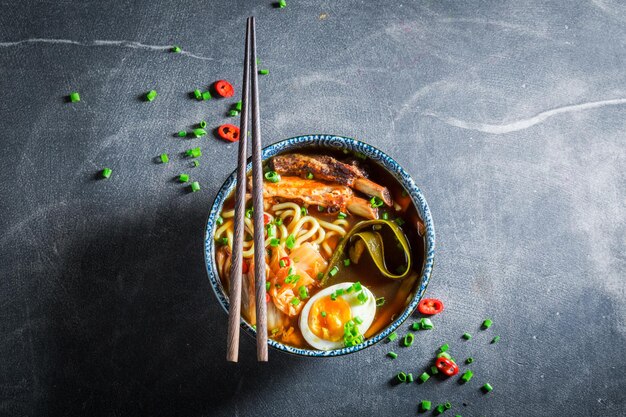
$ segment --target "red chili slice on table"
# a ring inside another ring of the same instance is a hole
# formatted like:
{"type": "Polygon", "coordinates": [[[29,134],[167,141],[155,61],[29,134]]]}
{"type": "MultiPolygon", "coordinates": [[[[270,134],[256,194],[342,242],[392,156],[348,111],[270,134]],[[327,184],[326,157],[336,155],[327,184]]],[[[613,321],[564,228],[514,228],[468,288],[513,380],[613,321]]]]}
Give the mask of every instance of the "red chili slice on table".
{"type": "Polygon", "coordinates": [[[240,128],[231,124],[223,124],[218,129],[218,135],[223,139],[228,141],[235,142],[239,140],[240,128]]]}
{"type": "Polygon", "coordinates": [[[418,305],[418,311],[423,314],[430,315],[438,314],[443,311],[444,307],[442,301],[432,298],[425,298],[420,301],[418,305]]]}
{"type": "Polygon", "coordinates": [[[220,80],[216,82],[215,81],[214,88],[216,92],[216,93],[222,97],[231,97],[233,96],[235,91],[233,87],[228,81],[224,80],[220,80]]]}
{"type": "Polygon", "coordinates": [[[437,358],[435,365],[438,370],[443,374],[447,376],[454,376],[459,372],[459,368],[457,364],[451,360],[447,358],[442,356],[442,357],[437,358]]]}

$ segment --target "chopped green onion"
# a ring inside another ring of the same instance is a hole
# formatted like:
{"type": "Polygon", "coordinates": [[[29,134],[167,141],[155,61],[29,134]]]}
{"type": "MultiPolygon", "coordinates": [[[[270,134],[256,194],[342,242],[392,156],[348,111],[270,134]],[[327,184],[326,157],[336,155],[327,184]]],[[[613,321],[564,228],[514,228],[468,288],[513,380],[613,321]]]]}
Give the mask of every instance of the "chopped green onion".
{"type": "Polygon", "coordinates": [[[482,324],[482,327],[485,329],[487,329],[491,327],[493,323],[492,320],[488,319],[485,319],[482,324]]]}
{"type": "Polygon", "coordinates": [[[394,220],[397,225],[400,226],[404,225],[405,223],[405,221],[401,218],[399,217],[394,220]]]}
{"type": "Polygon", "coordinates": [[[387,357],[388,356],[393,359],[396,359],[398,356],[395,352],[391,351],[387,353],[387,357]]]}
{"type": "Polygon", "coordinates": [[[260,71],[259,69],[259,74],[261,75],[265,75],[269,74],[269,69],[261,69],[260,71]]]}
{"type": "Polygon", "coordinates": [[[334,293],[331,293],[330,298],[333,302],[334,301],[338,298],[337,297],[336,293],[332,292],[334,293]]]}
{"type": "Polygon", "coordinates": [[[146,100],[151,102],[152,101],[157,97],[157,93],[156,90],[150,90],[146,95],[146,100]]]}
{"type": "Polygon", "coordinates": [[[193,93],[194,93],[194,97],[198,100],[202,100],[203,99],[203,95],[201,91],[199,89],[195,89],[193,93]]]}
{"type": "Polygon", "coordinates": [[[275,236],[275,230],[276,230],[275,226],[271,224],[267,224],[266,228],[267,234],[268,237],[272,237],[275,236]]]}
{"type": "Polygon", "coordinates": [[[339,212],[338,214],[338,218],[341,219],[345,219],[347,216],[347,214],[342,212],[339,212]]]}
{"type": "Polygon", "coordinates": [[[202,100],[204,100],[204,101],[212,99],[212,96],[210,92],[208,91],[206,91],[202,93],[202,100]]]}
{"type": "Polygon", "coordinates": [[[452,406],[450,402],[446,402],[444,405],[445,409],[450,409],[452,406]]]}
{"type": "Polygon", "coordinates": [[[376,208],[381,207],[384,203],[380,198],[376,197],[372,197],[370,201],[370,202],[372,208],[376,208]]]}
{"type": "Polygon", "coordinates": [[[304,216],[308,215],[308,209],[305,207],[301,207],[300,210],[301,215],[304,216]]]}
{"type": "Polygon", "coordinates": [[[447,344],[445,344],[441,346],[439,350],[441,351],[439,352],[445,352],[449,349],[449,345],[447,344]]]}
{"type": "Polygon", "coordinates": [[[419,330],[421,329],[421,325],[420,322],[415,322],[411,325],[411,329],[415,331],[419,330]]]}
{"type": "Polygon", "coordinates": [[[382,215],[382,219],[387,220],[389,219],[389,216],[387,212],[383,212],[382,215]]]}
{"type": "Polygon", "coordinates": [[[113,171],[109,168],[103,168],[101,172],[101,176],[104,178],[109,178],[111,176],[112,172],[113,171]]]}
{"type": "Polygon", "coordinates": [[[421,328],[424,330],[430,330],[434,328],[434,326],[432,322],[429,318],[423,318],[420,320],[421,328]]]}
{"type": "Polygon", "coordinates": [[[323,311],[320,313],[321,317],[326,317],[327,315],[328,314],[324,311],[323,311]]]}
{"type": "Polygon", "coordinates": [[[353,284],[353,286],[355,291],[361,291],[362,289],[362,284],[358,281],[353,284]]]}
{"type": "Polygon", "coordinates": [[[414,380],[413,374],[411,373],[410,372],[407,376],[407,383],[412,383],[414,380]]]}
{"type": "Polygon", "coordinates": [[[200,190],[200,187],[199,182],[196,181],[191,184],[191,188],[192,192],[196,192],[200,190]]]}
{"type": "Polygon", "coordinates": [[[384,305],[386,301],[384,297],[380,297],[376,299],[376,306],[379,307],[384,305]]]}
{"type": "Polygon", "coordinates": [[[329,272],[329,274],[331,277],[336,275],[338,273],[339,269],[337,266],[334,266],[329,272]]]}
{"type": "Polygon", "coordinates": [[[283,221],[282,218],[278,217],[276,219],[275,217],[274,224],[278,226],[282,225],[283,221]]]}
{"type": "Polygon", "coordinates": [[[70,97],[70,101],[73,103],[80,102],[80,94],[77,92],[72,92],[69,97],[70,97]]]}
{"type": "Polygon", "coordinates": [[[465,361],[466,364],[470,364],[474,362],[472,361],[474,361],[472,357],[468,357],[465,361]]]}
{"type": "Polygon", "coordinates": [[[468,340],[470,340],[472,338],[471,334],[467,333],[465,333],[462,335],[463,339],[468,340]]]}
{"type": "Polygon", "coordinates": [[[402,372],[401,372],[397,374],[396,377],[399,382],[405,382],[407,377],[406,373],[402,372]]]}
{"type": "Polygon", "coordinates": [[[266,281],[266,291],[269,291],[270,289],[271,283],[268,281],[266,281]]]}
{"type": "Polygon", "coordinates": [[[430,377],[430,375],[428,373],[424,372],[419,376],[419,379],[421,382],[422,383],[426,382],[430,377]]]}
{"type": "Polygon", "coordinates": [[[485,392],[490,392],[494,389],[493,388],[489,383],[485,383],[482,388],[485,392]]]}
{"type": "Polygon", "coordinates": [[[295,244],[295,238],[293,234],[292,234],[288,236],[285,242],[285,246],[290,250],[294,248],[295,244]]]}
{"type": "Polygon", "coordinates": [[[439,373],[438,368],[436,366],[432,366],[431,369],[431,375],[435,375],[439,373]]]}
{"type": "Polygon", "coordinates": [[[420,410],[423,412],[429,411],[430,410],[432,405],[431,401],[423,400],[420,403],[420,410]]]}
{"type": "Polygon", "coordinates": [[[345,267],[350,266],[350,260],[349,258],[345,258],[343,262],[345,267]]]}
{"type": "MultiPolygon", "coordinates": [[[[222,225],[224,222],[224,221],[223,217],[219,216],[218,216],[216,220],[216,224],[218,225],[222,225]]],[[[182,173],[181,175],[183,175],[182,173]]]]}
{"type": "Polygon", "coordinates": [[[307,179],[312,180],[314,177],[314,175],[310,172],[308,172],[306,176],[307,179]]]}
{"type": "MultiPolygon", "coordinates": [[[[202,128],[197,128],[193,130],[193,132],[196,137],[200,137],[206,135],[207,133],[205,129],[201,127],[202,128]]],[[[206,122],[204,122],[204,123],[206,127],[206,122]]]]}
{"type": "Polygon", "coordinates": [[[276,183],[280,181],[281,177],[280,176],[277,172],[273,171],[269,171],[264,174],[266,180],[272,183],[276,183]]]}
{"type": "Polygon", "coordinates": [[[445,410],[445,405],[441,404],[436,407],[436,414],[440,414],[444,412],[445,410]]]}
{"type": "Polygon", "coordinates": [[[409,333],[404,336],[403,343],[405,347],[409,347],[413,344],[414,340],[414,335],[411,333],[409,333]]]}
{"type": "Polygon", "coordinates": [[[305,299],[309,298],[309,294],[307,289],[305,285],[299,287],[299,295],[301,299],[305,299]]]}
{"type": "Polygon", "coordinates": [[[185,137],[187,136],[187,132],[183,130],[182,130],[178,132],[178,136],[181,137],[185,137]]]}
{"type": "Polygon", "coordinates": [[[239,111],[239,113],[242,109],[242,101],[238,101],[235,105],[235,110],[239,111]]]}
{"type": "Polygon", "coordinates": [[[176,53],[180,53],[182,50],[179,46],[175,45],[171,48],[171,52],[176,53]]]}
{"type": "Polygon", "coordinates": [[[225,237],[218,239],[218,243],[222,245],[227,245],[228,243],[228,238],[225,237]]]}
{"type": "Polygon", "coordinates": [[[198,157],[202,155],[200,146],[195,148],[189,149],[186,151],[186,155],[190,157],[194,158],[198,157]]]}
{"type": "Polygon", "coordinates": [[[295,297],[289,302],[294,306],[297,306],[300,302],[301,300],[299,298],[295,297]]]}
{"type": "MultiPolygon", "coordinates": [[[[180,174],[179,177],[179,182],[184,183],[188,182],[189,180],[189,175],[187,174],[180,174]]],[[[219,220],[221,220],[221,223],[218,224],[224,223],[222,217],[218,217],[219,220]]]]}
{"type": "Polygon", "coordinates": [[[281,8],[285,8],[287,5],[286,0],[279,0],[278,7],[281,8]]]}
{"type": "Polygon", "coordinates": [[[343,288],[340,288],[335,291],[335,293],[339,296],[344,295],[345,292],[343,288]]]}
{"type": "Polygon", "coordinates": [[[196,167],[200,166],[199,165],[199,161],[195,160],[193,162],[193,166],[196,167]]]}
{"type": "Polygon", "coordinates": [[[496,336],[492,339],[491,344],[495,344],[496,343],[500,340],[500,336],[496,336]]]}
{"type": "Polygon", "coordinates": [[[231,117],[235,117],[239,115],[239,111],[232,109],[230,111],[229,109],[228,115],[231,117]]]}
{"type": "Polygon", "coordinates": [[[164,153],[160,155],[160,159],[162,163],[167,163],[169,162],[169,158],[167,154],[165,153],[164,153]]]}
{"type": "Polygon", "coordinates": [[[280,260],[279,261],[279,266],[282,268],[286,267],[286,262],[282,259],[280,260]]]}
{"type": "Polygon", "coordinates": [[[395,332],[391,333],[388,337],[388,341],[390,341],[391,342],[396,340],[397,338],[397,334],[398,333],[395,332]]]}
{"type": "Polygon", "coordinates": [[[279,246],[280,242],[280,240],[276,238],[271,238],[270,241],[270,246],[275,247],[279,246]]]}
{"type": "Polygon", "coordinates": [[[471,370],[467,370],[466,373],[465,371],[461,377],[461,381],[464,383],[466,383],[470,381],[473,376],[473,372],[471,370]]]}
{"type": "Polygon", "coordinates": [[[355,323],[359,325],[363,323],[363,320],[359,317],[358,316],[354,317],[354,319],[355,323]]]}
{"type": "Polygon", "coordinates": [[[200,128],[204,128],[202,129],[206,128],[207,124],[206,121],[202,120],[199,124],[200,128]]]}
{"type": "Polygon", "coordinates": [[[447,352],[442,352],[436,355],[437,358],[442,357],[444,357],[448,359],[451,359],[450,353],[449,355],[447,352]]]}

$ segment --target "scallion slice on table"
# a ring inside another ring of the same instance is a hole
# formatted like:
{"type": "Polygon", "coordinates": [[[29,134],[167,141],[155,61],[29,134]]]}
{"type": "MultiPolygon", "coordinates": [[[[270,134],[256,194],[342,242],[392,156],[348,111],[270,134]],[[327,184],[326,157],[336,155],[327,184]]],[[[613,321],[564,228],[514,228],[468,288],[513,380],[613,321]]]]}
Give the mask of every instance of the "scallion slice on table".
{"type": "Polygon", "coordinates": [[[423,372],[419,377],[418,379],[422,382],[420,383],[425,383],[430,377],[429,373],[423,372]]]}
{"type": "Polygon", "coordinates": [[[402,372],[401,372],[397,374],[396,377],[399,382],[405,382],[407,378],[407,377],[406,373],[402,372]]]}
{"type": "MultiPolygon", "coordinates": [[[[201,137],[207,134],[206,130],[205,129],[201,127],[202,128],[197,128],[193,130],[194,135],[197,137],[201,137]]],[[[206,121],[205,124],[206,126],[206,121]]]]}
{"type": "Polygon", "coordinates": [[[181,137],[185,137],[187,136],[187,132],[183,130],[182,130],[178,132],[178,136],[181,137]]]}
{"type": "Polygon", "coordinates": [[[204,100],[204,101],[212,99],[212,96],[210,92],[208,91],[206,91],[202,93],[202,100],[204,100]]]}
{"type": "Polygon", "coordinates": [[[164,162],[164,164],[169,162],[169,158],[168,154],[164,153],[160,155],[160,159],[163,164],[164,162]]]}
{"type": "Polygon", "coordinates": [[[228,115],[231,117],[235,117],[239,115],[239,111],[238,111],[234,109],[230,109],[232,110],[229,110],[228,115]]]}
{"type": "Polygon", "coordinates": [[[387,356],[391,358],[392,359],[396,359],[398,356],[395,352],[391,351],[387,353],[387,356]]]}
{"type": "Polygon", "coordinates": [[[434,328],[434,326],[432,322],[429,318],[422,318],[420,321],[420,325],[421,329],[426,330],[430,330],[434,328]]]}
{"type": "MultiPolygon", "coordinates": [[[[180,174],[179,177],[179,182],[181,183],[185,183],[189,181],[189,175],[187,174],[180,174]]],[[[223,220],[220,216],[219,218],[219,220],[220,218],[223,224],[223,220]]]]}
{"type": "Polygon", "coordinates": [[[196,192],[200,190],[200,186],[199,182],[196,181],[191,184],[191,188],[192,192],[196,192]]]}
{"type": "Polygon", "coordinates": [[[472,357],[468,357],[465,361],[466,364],[470,364],[474,362],[472,361],[474,361],[472,357]]]}
{"type": "Polygon", "coordinates": [[[403,339],[403,343],[405,347],[409,347],[413,344],[414,340],[414,335],[411,333],[409,333],[405,335],[403,339]]]}
{"type": "Polygon", "coordinates": [[[196,89],[195,88],[194,93],[193,91],[195,99],[200,101],[203,100],[203,95],[201,91],[202,90],[196,89]]]}
{"type": "Polygon", "coordinates": [[[109,168],[103,168],[101,172],[101,176],[108,179],[111,175],[112,174],[112,170],[109,168]]]}
{"type": "Polygon", "coordinates": [[[269,73],[269,69],[261,69],[260,71],[259,69],[259,74],[262,75],[268,75],[269,73]]]}
{"type": "Polygon", "coordinates": [[[205,129],[207,125],[206,121],[202,120],[199,123],[200,128],[205,129]]]}
{"type": "Polygon", "coordinates": [[[462,337],[464,338],[462,339],[469,340],[472,338],[471,334],[466,332],[467,333],[464,333],[462,337]]]}
{"type": "Polygon", "coordinates": [[[422,400],[420,403],[420,409],[423,413],[424,412],[431,410],[432,404],[432,402],[427,400],[422,400]]]}
{"type": "Polygon", "coordinates": [[[462,383],[466,383],[470,381],[473,376],[473,372],[470,370],[466,370],[461,377],[461,379],[462,383]]]}
{"type": "Polygon", "coordinates": [[[285,8],[287,5],[286,0],[279,0],[278,5],[279,8],[285,8]]]}
{"type": "Polygon", "coordinates": [[[445,344],[441,346],[439,350],[441,352],[445,352],[449,349],[449,345],[447,344],[445,344]]]}
{"type": "Polygon", "coordinates": [[[485,383],[482,387],[482,388],[485,393],[491,392],[493,389],[493,388],[489,383],[485,383]]]}
{"type": "Polygon", "coordinates": [[[500,336],[496,336],[492,339],[491,344],[495,344],[496,343],[500,340],[500,336]]]}
{"type": "Polygon", "coordinates": [[[493,323],[494,322],[490,319],[485,319],[482,324],[482,327],[485,329],[487,329],[491,327],[493,323]]]}
{"type": "Polygon", "coordinates": [[[158,95],[156,90],[150,90],[146,95],[145,97],[147,101],[152,102],[157,96],[158,95]]]}
{"type": "Polygon", "coordinates": [[[171,52],[175,53],[179,53],[183,51],[182,50],[179,46],[175,45],[173,47],[172,45],[171,52]]]}
{"type": "Polygon", "coordinates": [[[70,101],[73,103],[80,102],[80,96],[78,92],[72,92],[69,97],[70,97],[70,101]]]}
{"type": "Polygon", "coordinates": [[[391,342],[396,340],[397,338],[397,334],[398,333],[395,332],[391,333],[388,337],[388,341],[391,342]]]}

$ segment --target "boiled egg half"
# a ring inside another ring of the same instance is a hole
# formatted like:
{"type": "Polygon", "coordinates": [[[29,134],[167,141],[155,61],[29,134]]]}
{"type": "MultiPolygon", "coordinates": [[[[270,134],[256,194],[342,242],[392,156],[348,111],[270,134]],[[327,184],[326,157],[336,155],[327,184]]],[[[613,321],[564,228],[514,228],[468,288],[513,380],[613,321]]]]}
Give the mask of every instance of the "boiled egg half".
{"type": "Polygon", "coordinates": [[[376,311],[376,301],[372,292],[364,286],[350,282],[346,282],[333,285],[318,292],[304,306],[300,316],[300,329],[305,340],[316,349],[325,350],[330,350],[344,347],[344,325],[351,320],[355,321],[361,334],[365,333],[372,324],[376,311]]]}

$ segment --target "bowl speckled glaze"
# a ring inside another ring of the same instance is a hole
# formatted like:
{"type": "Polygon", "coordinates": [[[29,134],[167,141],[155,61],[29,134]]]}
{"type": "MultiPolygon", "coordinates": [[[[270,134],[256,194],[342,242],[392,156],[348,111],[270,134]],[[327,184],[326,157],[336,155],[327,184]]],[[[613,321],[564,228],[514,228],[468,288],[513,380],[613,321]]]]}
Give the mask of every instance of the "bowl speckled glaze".
{"type": "MultiPolygon", "coordinates": [[[[424,293],[429,281],[434,261],[435,235],[433,223],[430,211],[424,196],[407,172],[402,169],[396,161],[381,151],[368,144],[346,137],[327,135],[309,135],[291,138],[271,145],[263,149],[261,157],[265,160],[280,153],[313,147],[345,150],[362,153],[393,175],[402,185],[411,197],[426,227],[424,264],[418,288],[412,300],[400,316],[388,327],[384,331],[356,346],[327,351],[304,349],[285,345],[272,339],[268,340],[269,345],[275,349],[297,355],[312,357],[326,357],[337,356],[356,352],[373,345],[382,340],[397,329],[409,316],[415,309],[424,293]]],[[[205,260],[208,276],[212,287],[219,302],[228,314],[229,300],[223,289],[215,264],[215,243],[213,238],[215,230],[216,220],[221,212],[224,202],[234,189],[236,184],[236,170],[228,178],[219,191],[212,205],[207,221],[205,239],[205,260]]],[[[242,327],[246,333],[255,338],[255,329],[242,319],[242,327]]],[[[251,169],[250,163],[247,170],[251,169]]]]}

